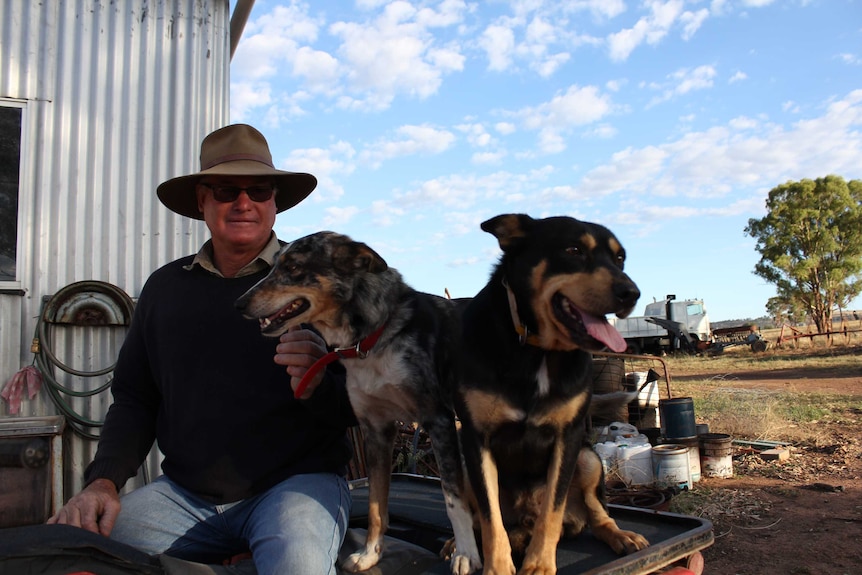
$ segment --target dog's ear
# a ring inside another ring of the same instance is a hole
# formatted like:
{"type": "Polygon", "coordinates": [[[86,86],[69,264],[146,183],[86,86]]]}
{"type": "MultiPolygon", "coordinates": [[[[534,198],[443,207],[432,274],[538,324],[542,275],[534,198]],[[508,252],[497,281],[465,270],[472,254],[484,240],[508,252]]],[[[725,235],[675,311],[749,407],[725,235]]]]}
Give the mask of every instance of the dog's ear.
{"type": "Polygon", "coordinates": [[[501,249],[504,251],[518,244],[518,242],[527,236],[535,220],[529,216],[524,214],[502,214],[488,220],[481,224],[481,229],[495,236],[498,240],[501,249]]]}
{"type": "Polygon", "coordinates": [[[333,262],[336,269],[347,273],[351,273],[357,271],[366,271],[372,273],[380,273],[388,269],[388,265],[380,255],[364,243],[352,241],[336,248],[333,254],[333,262]]]}

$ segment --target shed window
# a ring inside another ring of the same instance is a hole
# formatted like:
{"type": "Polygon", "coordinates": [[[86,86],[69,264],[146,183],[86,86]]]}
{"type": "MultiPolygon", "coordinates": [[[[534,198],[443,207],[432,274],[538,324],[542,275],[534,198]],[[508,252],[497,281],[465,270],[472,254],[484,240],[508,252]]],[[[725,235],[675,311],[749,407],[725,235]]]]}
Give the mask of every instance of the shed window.
{"type": "Polygon", "coordinates": [[[8,107],[0,105],[0,281],[16,281],[17,255],[18,213],[21,134],[22,112],[21,107],[8,107]]]}

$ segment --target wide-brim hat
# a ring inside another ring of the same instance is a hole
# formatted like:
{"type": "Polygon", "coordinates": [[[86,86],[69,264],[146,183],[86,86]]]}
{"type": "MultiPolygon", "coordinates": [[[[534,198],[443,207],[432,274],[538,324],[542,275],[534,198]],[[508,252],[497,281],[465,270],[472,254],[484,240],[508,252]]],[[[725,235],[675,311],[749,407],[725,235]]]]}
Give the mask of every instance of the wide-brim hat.
{"type": "Polygon", "coordinates": [[[246,124],[236,124],[221,128],[209,134],[202,142],[200,156],[200,171],[193,174],[177,177],[164,182],[157,187],[157,196],[166,207],[181,215],[201,220],[204,215],[199,211],[195,189],[198,181],[207,176],[266,176],[277,189],[275,200],[278,213],[291,208],[310,194],[317,185],[317,180],[312,174],[279,170],[274,168],[270,151],[266,139],[258,130],[246,124]]]}

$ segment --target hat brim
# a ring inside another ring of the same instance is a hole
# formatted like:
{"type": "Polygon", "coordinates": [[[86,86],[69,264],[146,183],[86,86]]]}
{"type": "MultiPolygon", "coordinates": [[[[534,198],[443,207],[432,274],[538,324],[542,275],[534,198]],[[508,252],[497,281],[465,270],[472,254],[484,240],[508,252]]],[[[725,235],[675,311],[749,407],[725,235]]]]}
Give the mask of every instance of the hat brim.
{"type": "Polygon", "coordinates": [[[202,220],[204,215],[198,209],[196,185],[202,178],[213,175],[224,176],[255,176],[268,178],[278,190],[275,197],[277,213],[287,210],[305,199],[316,188],[317,180],[312,174],[277,170],[259,162],[248,160],[239,160],[223,163],[194,174],[173,178],[160,184],[157,189],[157,195],[162,204],[174,212],[190,218],[202,220]]]}

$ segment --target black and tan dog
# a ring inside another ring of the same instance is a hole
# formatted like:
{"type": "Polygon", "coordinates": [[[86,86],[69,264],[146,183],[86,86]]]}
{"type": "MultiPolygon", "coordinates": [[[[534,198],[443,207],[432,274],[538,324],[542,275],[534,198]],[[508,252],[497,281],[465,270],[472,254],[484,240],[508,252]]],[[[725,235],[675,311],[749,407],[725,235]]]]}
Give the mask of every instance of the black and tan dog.
{"type": "Polygon", "coordinates": [[[347,386],[350,400],[364,436],[369,482],[369,520],[365,548],[350,556],[343,568],[352,572],[367,570],[380,560],[388,518],[387,508],[393,450],[398,421],[419,422],[430,437],[439,468],[446,507],[456,537],[458,553],[451,560],[452,573],[466,575],[481,566],[468,506],[461,496],[464,480],[453,405],[454,394],[461,375],[458,315],[451,301],[416,291],[405,284],[400,274],[367,245],[333,232],[320,232],[292,242],[281,251],[272,272],[237,301],[237,306],[247,317],[260,319],[262,334],[275,337],[298,323],[311,324],[330,346],[337,349],[347,373],[347,386]]]}
{"type": "Polygon", "coordinates": [[[631,311],[641,293],[622,269],[626,254],[617,238],[606,227],[566,217],[536,219],[520,214],[506,214],[485,221],[481,228],[497,237],[503,254],[486,287],[475,298],[464,303],[463,322],[465,373],[457,408],[462,424],[462,448],[479,515],[485,574],[515,574],[512,550],[524,558],[519,573],[549,575],[556,572],[556,548],[562,534],[575,535],[589,525],[593,533],[619,553],[633,552],[649,545],[642,535],[620,529],[606,511],[602,465],[585,436],[586,419],[591,400],[591,349],[625,350],[625,342],[603,316],[611,312],[623,317],[631,311]]]}

